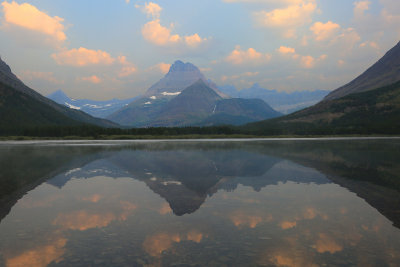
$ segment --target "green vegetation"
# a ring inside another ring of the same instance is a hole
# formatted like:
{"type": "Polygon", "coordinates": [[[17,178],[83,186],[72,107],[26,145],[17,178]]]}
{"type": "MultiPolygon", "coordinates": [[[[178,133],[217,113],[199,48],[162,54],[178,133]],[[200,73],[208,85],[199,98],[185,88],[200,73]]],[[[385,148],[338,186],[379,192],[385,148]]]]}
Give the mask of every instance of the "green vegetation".
{"type": "Polygon", "coordinates": [[[322,135],[361,134],[361,135],[376,134],[400,134],[400,82],[397,83],[381,88],[366,92],[354,94],[338,99],[321,102],[314,106],[280,118],[249,124],[243,127],[249,133],[258,134],[262,133],[266,135],[305,135],[309,134],[322,135]]]}
{"type": "Polygon", "coordinates": [[[177,127],[158,127],[125,129],[117,128],[107,128],[86,124],[79,124],[66,117],[47,110],[45,106],[40,105],[30,99],[25,101],[26,96],[7,87],[1,91],[0,110],[0,135],[5,139],[23,139],[27,137],[58,139],[141,139],[190,138],[229,138],[279,136],[279,137],[308,136],[363,135],[393,135],[400,134],[400,81],[392,85],[363,93],[353,94],[336,100],[324,101],[314,106],[289,115],[274,119],[248,124],[244,126],[177,127]],[[13,102],[24,103],[17,107],[13,102]]]}

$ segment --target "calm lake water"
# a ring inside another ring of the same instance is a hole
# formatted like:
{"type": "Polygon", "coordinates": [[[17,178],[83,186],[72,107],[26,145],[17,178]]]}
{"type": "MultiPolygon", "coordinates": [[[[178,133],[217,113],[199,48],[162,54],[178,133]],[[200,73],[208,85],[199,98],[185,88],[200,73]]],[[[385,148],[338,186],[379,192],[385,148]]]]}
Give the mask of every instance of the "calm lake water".
{"type": "Polygon", "coordinates": [[[36,142],[22,144],[2,143],[0,149],[0,266],[255,266],[400,266],[400,139],[364,140],[275,140],[199,142],[194,141],[174,142],[65,142],[36,142]]]}

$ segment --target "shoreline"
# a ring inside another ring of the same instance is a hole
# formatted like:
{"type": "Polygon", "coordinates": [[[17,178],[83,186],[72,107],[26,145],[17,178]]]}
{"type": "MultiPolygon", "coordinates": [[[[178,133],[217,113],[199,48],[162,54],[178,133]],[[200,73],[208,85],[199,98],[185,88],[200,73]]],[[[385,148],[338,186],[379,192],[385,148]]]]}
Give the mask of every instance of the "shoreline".
{"type": "Polygon", "coordinates": [[[138,138],[127,139],[125,138],[119,139],[88,139],[82,138],[71,139],[39,138],[25,138],[18,137],[7,139],[0,139],[0,145],[37,145],[35,144],[49,145],[113,145],[134,143],[159,142],[246,142],[269,141],[348,141],[355,140],[353,141],[364,140],[400,140],[400,136],[287,136],[253,137],[245,136],[247,137],[223,136],[225,137],[217,136],[206,136],[202,137],[196,136],[189,137],[185,136],[159,136],[159,138],[152,136],[148,138],[142,136],[138,138]]]}

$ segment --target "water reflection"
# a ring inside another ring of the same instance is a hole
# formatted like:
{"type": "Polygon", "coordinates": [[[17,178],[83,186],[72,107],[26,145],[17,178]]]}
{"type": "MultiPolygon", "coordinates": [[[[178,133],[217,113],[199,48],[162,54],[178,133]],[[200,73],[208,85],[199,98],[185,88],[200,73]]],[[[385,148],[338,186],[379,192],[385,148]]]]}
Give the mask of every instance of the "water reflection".
{"type": "Polygon", "coordinates": [[[3,217],[0,223],[0,266],[189,266],[320,266],[324,264],[331,266],[399,266],[400,230],[394,226],[399,226],[400,188],[399,166],[400,142],[395,140],[381,141],[298,142],[200,143],[139,143],[128,146],[96,147],[65,146],[59,147],[38,146],[24,147],[0,146],[0,165],[4,167],[11,163],[10,159],[19,161],[6,170],[0,169],[0,184],[5,185],[12,180],[13,184],[2,191],[0,197],[0,208],[3,217]]]}

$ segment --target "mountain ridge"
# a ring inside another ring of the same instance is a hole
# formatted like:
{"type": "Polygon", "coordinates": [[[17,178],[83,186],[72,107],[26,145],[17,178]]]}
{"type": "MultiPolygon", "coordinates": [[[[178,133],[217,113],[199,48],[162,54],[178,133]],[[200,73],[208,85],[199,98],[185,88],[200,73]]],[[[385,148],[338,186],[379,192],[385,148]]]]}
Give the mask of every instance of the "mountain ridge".
{"type": "Polygon", "coordinates": [[[139,97],[135,97],[127,99],[120,99],[114,98],[109,100],[99,101],[88,99],[73,99],[69,97],[61,90],[58,90],[47,96],[47,98],[51,99],[57,103],[68,107],[73,109],[80,110],[94,117],[99,118],[105,118],[114,112],[118,110],[127,105],[139,97]]]}
{"type": "Polygon", "coordinates": [[[285,114],[289,114],[302,109],[313,105],[317,103],[323,99],[329,92],[325,90],[305,91],[298,91],[289,93],[285,92],[278,92],[277,90],[273,90],[262,88],[258,83],[254,83],[251,87],[239,90],[232,85],[219,86],[220,91],[231,96],[231,97],[240,98],[251,99],[256,98],[264,100],[268,104],[273,108],[278,111],[285,114]]]}
{"type": "MultiPolygon", "coordinates": [[[[9,66],[0,58],[0,82],[5,86],[9,88],[3,87],[3,90],[7,90],[11,88],[16,91],[25,95],[37,101],[33,106],[38,107],[39,103],[47,106],[53,109],[53,112],[58,112],[64,116],[81,123],[85,123],[105,127],[116,127],[117,124],[107,120],[95,118],[81,111],[74,110],[58,104],[55,102],[43,96],[34,90],[27,86],[14,74],[9,66]]],[[[17,94],[13,95],[19,99],[23,99],[23,97],[17,94]]],[[[29,119],[29,114],[25,114],[26,118],[29,119]]],[[[32,109],[31,112],[35,112],[32,109]]]]}
{"type": "Polygon", "coordinates": [[[333,91],[324,98],[324,100],[330,100],[339,98],[353,93],[357,93],[364,92],[389,85],[394,83],[400,80],[400,41],[392,48],[381,58],[364,72],[353,80],[345,85],[333,91]]]}

